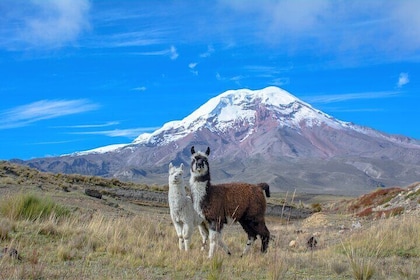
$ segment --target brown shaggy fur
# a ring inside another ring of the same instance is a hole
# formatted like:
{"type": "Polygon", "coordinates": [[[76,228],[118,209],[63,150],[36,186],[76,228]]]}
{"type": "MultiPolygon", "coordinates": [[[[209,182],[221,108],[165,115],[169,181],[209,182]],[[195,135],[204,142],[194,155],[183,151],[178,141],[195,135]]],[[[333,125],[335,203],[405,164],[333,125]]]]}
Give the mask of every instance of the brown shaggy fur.
{"type": "Polygon", "coordinates": [[[267,185],[263,184],[256,185],[245,183],[224,183],[226,184],[210,185],[207,189],[207,194],[201,202],[202,211],[208,221],[217,221],[216,231],[219,231],[227,221],[227,217],[229,217],[236,221],[240,222],[245,220],[264,225],[264,216],[266,208],[266,200],[262,191],[261,185],[267,185]]]}
{"type": "MultiPolygon", "coordinates": [[[[210,153],[209,147],[205,153],[195,152],[194,147],[191,148],[192,158],[190,183],[196,211],[206,219],[210,226],[210,230],[219,233],[222,231],[224,224],[228,223],[229,218],[233,219],[235,222],[239,222],[248,235],[248,241],[244,253],[248,252],[249,248],[259,235],[262,242],[261,252],[266,252],[269,243],[270,233],[267,228],[265,222],[266,201],[263,190],[268,198],[270,196],[269,187],[267,183],[253,184],[236,182],[213,185],[210,181],[210,169],[207,158],[210,153]]],[[[230,254],[229,250],[225,244],[219,240],[219,244],[230,254]]],[[[212,254],[212,246],[209,254],[210,258],[212,254]]]]}

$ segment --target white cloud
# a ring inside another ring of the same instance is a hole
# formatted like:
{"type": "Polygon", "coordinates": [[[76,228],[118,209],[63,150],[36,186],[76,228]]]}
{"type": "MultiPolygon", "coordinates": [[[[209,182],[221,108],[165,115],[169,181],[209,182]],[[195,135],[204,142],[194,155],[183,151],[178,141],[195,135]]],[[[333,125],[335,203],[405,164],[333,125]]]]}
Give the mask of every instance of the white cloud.
{"type": "Polygon", "coordinates": [[[272,84],[278,86],[282,86],[286,85],[290,83],[290,78],[286,77],[279,77],[281,78],[276,78],[272,80],[272,84]]]}
{"type": "Polygon", "coordinates": [[[157,127],[144,127],[140,128],[122,129],[107,130],[103,131],[98,131],[78,132],[74,132],[70,134],[87,135],[102,135],[110,137],[120,137],[135,138],[139,136],[141,134],[146,132],[150,132],[155,130],[159,128],[157,127]]]}
{"type": "Polygon", "coordinates": [[[131,52],[129,53],[133,55],[150,56],[170,56],[168,57],[172,60],[176,60],[178,57],[179,56],[175,47],[174,46],[170,46],[172,47],[166,49],[155,51],[151,51],[135,52],[131,52]]]}
{"type": "Polygon", "coordinates": [[[173,46],[171,46],[170,51],[170,56],[171,60],[173,60],[177,59],[179,55],[178,56],[177,49],[173,46]]]}
{"type": "Polygon", "coordinates": [[[172,46],[168,49],[166,49],[158,51],[137,52],[135,53],[136,55],[155,56],[169,56],[171,60],[176,60],[178,57],[179,56],[175,47],[173,46],[172,46]]]}
{"type": "Polygon", "coordinates": [[[268,0],[266,1],[218,1],[229,11],[232,25],[224,29],[212,25],[213,29],[222,30],[224,35],[229,32],[233,40],[241,40],[235,33],[254,38],[248,41],[254,41],[259,39],[259,43],[263,43],[293,55],[303,51],[307,54],[313,52],[317,54],[327,53],[331,55],[331,59],[337,59],[341,62],[361,64],[370,61],[386,60],[390,61],[403,59],[419,61],[418,50],[420,46],[420,18],[418,14],[420,7],[420,1],[403,0],[399,1],[366,1],[362,0],[346,1],[319,0],[315,1],[304,1],[286,0],[282,1],[268,0]],[[253,18],[254,20],[244,21],[238,24],[240,18],[253,18]]]}
{"type": "Polygon", "coordinates": [[[75,142],[75,140],[65,140],[63,141],[47,141],[41,142],[31,143],[31,145],[50,145],[63,144],[75,142]]]}
{"type": "Polygon", "coordinates": [[[397,91],[381,91],[379,92],[368,92],[352,93],[342,94],[328,95],[324,95],[312,96],[302,97],[302,99],[310,103],[330,103],[341,102],[350,100],[371,99],[386,98],[395,96],[399,94],[399,92],[397,91]]]}
{"type": "Polygon", "coordinates": [[[100,124],[89,124],[81,125],[63,126],[54,126],[54,128],[94,128],[105,127],[117,125],[120,123],[117,121],[111,121],[109,122],[108,122],[100,124]]]}
{"type": "Polygon", "coordinates": [[[206,58],[212,55],[214,52],[215,51],[212,45],[208,45],[207,51],[199,55],[202,58],[206,58]]]}
{"type": "Polygon", "coordinates": [[[192,73],[196,76],[198,76],[198,71],[196,70],[195,69],[198,64],[199,63],[189,63],[188,67],[190,68],[191,73],[192,73]]]}
{"type": "Polygon", "coordinates": [[[242,75],[238,75],[236,76],[230,77],[229,80],[231,81],[238,82],[244,79],[246,77],[242,75]]]}
{"type": "Polygon", "coordinates": [[[131,32],[119,33],[108,36],[105,38],[96,38],[97,42],[96,45],[94,44],[95,47],[107,47],[111,48],[118,47],[148,46],[153,45],[157,45],[166,43],[166,40],[162,39],[169,35],[165,31],[160,29],[155,28],[153,29],[148,29],[140,30],[135,32],[131,32]]]}
{"type": "Polygon", "coordinates": [[[63,116],[77,114],[98,109],[98,105],[84,99],[80,99],[78,100],[42,100],[29,104],[20,106],[1,112],[0,113],[0,129],[16,128],[29,125],[32,123],[48,119],[58,118],[63,116]]]}
{"type": "Polygon", "coordinates": [[[397,84],[397,87],[400,88],[409,83],[409,78],[408,73],[400,73],[397,84]]]}
{"type": "Polygon", "coordinates": [[[1,22],[4,27],[0,28],[0,32],[3,42],[0,44],[7,48],[36,48],[40,47],[49,48],[57,48],[77,40],[81,33],[90,28],[89,17],[90,4],[88,0],[64,0],[54,1],[50,0],[40,1],[35,0],[15,3],[12,1],[7,1],[1,4],[9,11],[1,16],[5,17],[1,22]]]}
{"type": "Polygon", "coordinates": [[[138,91],[142,92],[147,90],[148,89],[144,86],[142,86],[134,88],[131,90],[138,91]]]}

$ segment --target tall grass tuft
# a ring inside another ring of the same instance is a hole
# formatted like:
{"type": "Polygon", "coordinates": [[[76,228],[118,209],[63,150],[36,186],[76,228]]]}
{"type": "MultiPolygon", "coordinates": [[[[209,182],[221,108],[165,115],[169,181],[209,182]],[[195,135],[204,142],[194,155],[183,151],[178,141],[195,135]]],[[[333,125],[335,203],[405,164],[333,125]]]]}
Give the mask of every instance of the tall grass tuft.
{"type": "Polygon", "coordinates": [[[210,270],[207,276],[207,279],[210,280],[215,280],[222,279],[223,265],[224,260],[223,258],[219,256],[215,256],[214,258],[210,260],[210,270]]]}
{"type": "Polygon", "coordinates": [[[366,248],[360,248],[356,249],[351,244],[347,246],[342,243],[344,250],[345,254],[350,264],[351,271],[353,276],[355,280],[367,280],[371,279],[374,275],[376,271],[376,266],[380,252],[380,245],[376,248],[370,249],[368,245],[366,248]]]}
{"type": "Polygon", "coordinates": [[[47,197],[45,198],[41,198],[33,194],[28,194],[20,193],[15,195],[5,198],[0,202],[0,214],[5,217],[11,220],[17,221],[18,220],[28,220],[33,221],[38,220],[45,220],[52,216],[59,217],[68,216],[70,212],[68,208],[57,204],[47,197]]]}
{"type": "Polygon", "coordinates": [[[14,228],[13,224],[8,220],[6,219],[1,219],[0,217],[0,241],[8,239],[9,235],[9,234],[14,228]]]}

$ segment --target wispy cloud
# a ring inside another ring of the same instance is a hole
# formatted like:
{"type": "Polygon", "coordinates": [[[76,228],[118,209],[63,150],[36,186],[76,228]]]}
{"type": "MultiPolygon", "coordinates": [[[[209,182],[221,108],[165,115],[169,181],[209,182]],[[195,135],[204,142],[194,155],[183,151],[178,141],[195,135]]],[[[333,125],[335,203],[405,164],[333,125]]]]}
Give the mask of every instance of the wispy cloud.
{"type": "Polygon", "coordinates": [[[76,140],[66,140],[62,141],[49,141],[43,142],[29,143],[25,145],[52,145],[63,144],[76,142],[76,140]]]}
{"type": "Polygon", "coordinates": [[[0,129],[6,129],[26,126],[39,121],[61,117],[63,116],[77,114],[98,109],[99,105],[90,102],[90,101],[83,99],[77,100],[43,100],[20,106],[1,112],[0,113],[0,129]]]}
{"type": "Polygon", "coordinates": [[[399,94],[401,92],[395,91],[381,91],[377,92],[372,92],[350,93],[344,94],[326,95],[310,96],[302,97],[302,99],[310,103],[333,103],[347,101],[351,100],[370,99],[386,98],[395,96],[399,94]]]}
{"type": "Polygon", "coordinates": [[[290,83],[290,78],[286,77],[282,77],[278,78],[274,78],[271,82],[273,85],[278,86],[282,86],[286,85],[290,83]]]}
{"type": "Polygon", "coordinates": [[[71,0],[49,1],[25,1],[25,9],[22,9],[22,2],[10,1],[7,0],[1,4],[5,8],[5,12],[2,11],[2,20],[0,20],[0,34],[2,41],[0,45],[9,49],[30,48],[57,48],[69,43],[77,39],[79,35],[90,28],[89,17],[90,4],[88,0],[71,0]]]}
{"type": "Polygon", "coordinates": [[[207,51],[203,53],[202,52],[199,56],[202,58],[206,58],[211,56],[215,51],[213,46],[212,45],[208,45],[207,51]]]}
{"type": "MultiPolygon", "coordinates": [[[[247,17],[256,19],[251,21],[232,24],[231,31],[228,26],[222,35],[231,32],[231,38],[238,39],[239,34],[247,36],[262,43],[270,45],[274,48],[279,48],[293,55],[303,51],[307,54],[311,52],[322,53],[328,53],[337,59],[361,62],[383,59],[385,54],[390,61],[404,57],[408,60],[418,60],[417,51],[420,47],[420,18],[418,14],[420,7],[420,1],[365,1],[361,0],[349,1],[280,1],[270,0],[260,2],[248,1],[219,1],[230,13],[231,19],[239,22],[239,18],[247,17]]],[[[219,26],[211,27],[216,30],[221,29],[219,26]]]]}
{"type": "Polygon", "coordinates": [[[147,29],[134,32],[130,32],[120,33],[114,34],[105,38],[96,38],[96,43],[94,43],[94,46],[101,47],[109,48],[122,47],[138,47],[154,45],[160,45],[166,43],[166,39],[168,35],[167,32],[161,29],[155,29],[147,29]]]}
{"type": "Polygon", "coordinates": [[[170,56],[171,60],[173,60],[177,59],[179,55],[176,48],[173,46],[171,46],[170,51],[170,56]]]}
{"type": "Polygon", "coordinates": [[[195,69],[198,64],[199,63],[194,62],[193,63],[189,63],[189,64],[188,66],[191,72],[192,73],[196,76],[198,75],[198,71],[195,69]]]}
{"type": "Polygon", "coordinates": [[[397,84],[397,87],[400,88],[409,83],[410,80],[409,79],[408,73],[400,73],[397,84]]]}
{"type": "Polygon", "coordinates": [[[176,50],[175,46],[171,46],[170,48],[156,51],[151,51],[137,52],[131,53],[134,55],[154,56],[168,56],[171,60],[175,60],[178,58],[179,54],[177,52],[177,48],[176,50]]]}
{"type": "Polygon", "coordinates": [[[122,129],[107,130],[99,131],[76,132],[73,132],[69,134],[88,135],[102,135],[110,137],[121,137],[134,138],[145,132],[150,132],[155,130],[159,128],[160,127],[141,127],[143,128],[122,129]]]}
{"type": "Polygon", "coordinates": [[[144,86],[139,86],[141,87],[136,87],[131,90],[135,91],[139,91],[142,92],[147,90],[148,89],[144,86]]]}
{"type": "Polygon", "coordinates": [[[81,125],[63,126],[55,126],[55,128],[96,128],[107,127],[117,125],[121,123],[117,121],[112,121],[108,122],[99,124],[85,124],[81,125]]]}
{"type": "Polygon", "coordinates": [[[276,74],[280,72],[278,68],[277,67],[262,65],[246,65],[248,66],[244,66],[244,69],[251,72],[261,73],[265,73],[276,74]]]}
{"type": "Polygon", "coordinates": [[[385,110],[382,108],[357,108],[353,109],[334,107],[330,108],[329,106],[328,111],[332,112],[349,113],[358,113],[375,112],[382,112],[385,110]]]}

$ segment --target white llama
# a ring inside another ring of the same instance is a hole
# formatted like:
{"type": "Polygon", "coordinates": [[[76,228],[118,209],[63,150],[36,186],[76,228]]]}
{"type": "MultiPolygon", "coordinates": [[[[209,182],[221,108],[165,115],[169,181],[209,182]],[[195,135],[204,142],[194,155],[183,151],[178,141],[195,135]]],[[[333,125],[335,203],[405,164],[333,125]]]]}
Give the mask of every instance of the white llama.
{"type": "Polygon", "coordinates": [[[186,195],[183,177],[183,164],[176,168],[171,162],[169,165],[169,184],[168,199],[171,217],[176,230],[179,241],[179,249],[187,251],[189,250],[191,240],[190,239],[195,227],[198,226],[202,239],[202,246],[201,250],[203,250],[206,244],[208,238],[209,232],[207,225],[194,209],[191,197],[186,195]]]}

